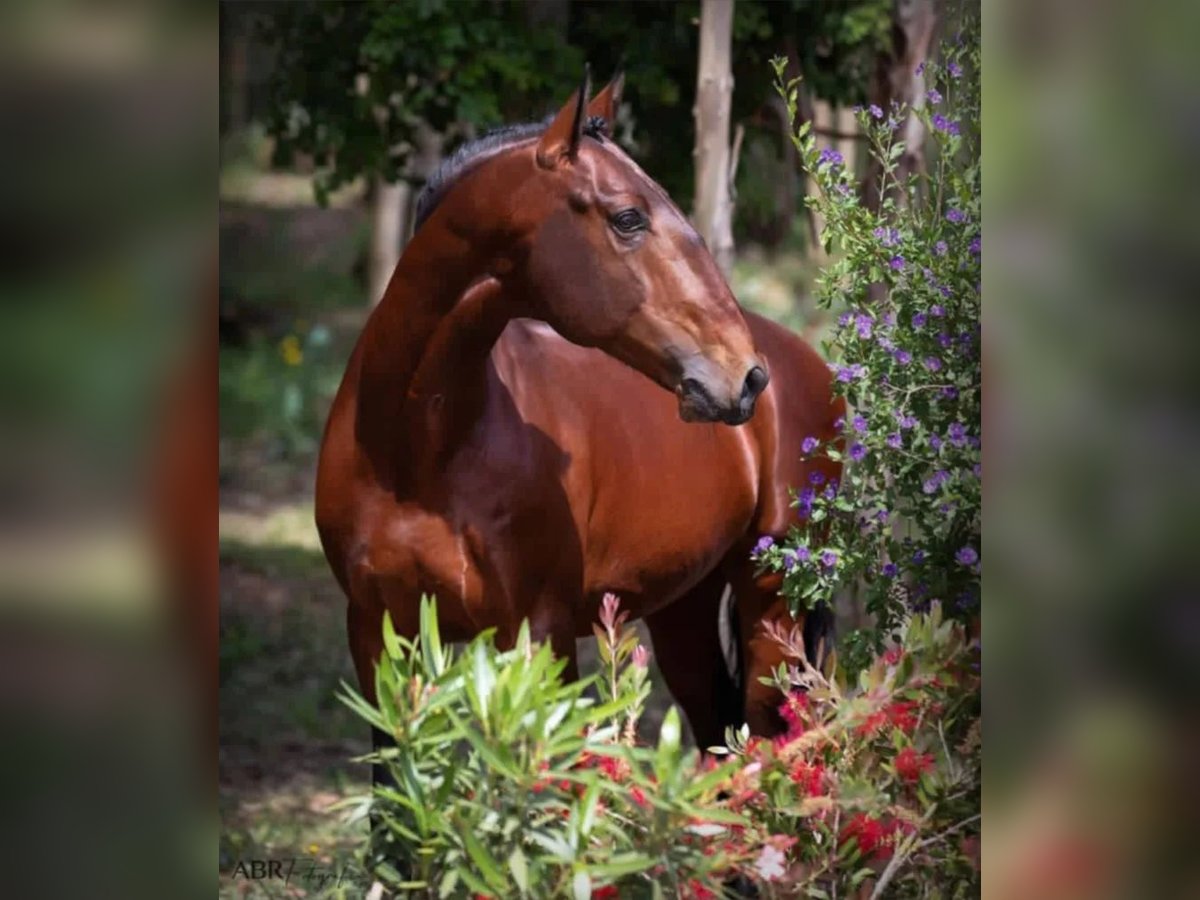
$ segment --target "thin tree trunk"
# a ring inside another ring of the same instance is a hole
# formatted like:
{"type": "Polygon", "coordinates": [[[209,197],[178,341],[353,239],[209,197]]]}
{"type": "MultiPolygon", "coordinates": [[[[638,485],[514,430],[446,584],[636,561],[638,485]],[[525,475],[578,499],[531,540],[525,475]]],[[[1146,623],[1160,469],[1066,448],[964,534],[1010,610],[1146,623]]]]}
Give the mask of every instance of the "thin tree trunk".
{"type": "Polygon", "coordinates": [[[728,277],[732,270],[734,247],[732,230],[733,204],[730,189],[730,114],[733,83],[730,60],[734,0],[701,0],[700,43],[696,103],[694,109],[696,123],[694,220],[698,231],[705,240],[721,271],[728,277]]]}
{"type": "Polygon", "coordinates": [[[369,301],[371,305],[377,304],[383,296],[400,256],[408,226],[405,220],[408,212],[411,189],[403,180],[391,184],[377,177],[373,186],[371,202],[371,245],[369,263],[369,301]]]}
{"type": "MultiPolygon", "coordinates": [[[[911,110],[923,104],[925,93],[925,77],[916,71],[926,61],[937,20],[937,14],[933,0],[895,0],[893,9],[892,48],[877,59],[871,92],[872,101],[889,115],[893,102],[906,104],[910,112],[899,129],[899,138],[905,143],[905,151],[897,161],[896,178],[901,185],[909,174],[922,171],[924,164],[923,146],[925,137],[924,124],[911,110]]],[[[874,211],[879,211],[883,199],[878,190],[882,170],[878,161],[871,159],[864,184],[864,198],[866,206],[874,211]]],[[[889,193],[901,204],[906,203],[906,197],[889,183],[889,193]]]]}

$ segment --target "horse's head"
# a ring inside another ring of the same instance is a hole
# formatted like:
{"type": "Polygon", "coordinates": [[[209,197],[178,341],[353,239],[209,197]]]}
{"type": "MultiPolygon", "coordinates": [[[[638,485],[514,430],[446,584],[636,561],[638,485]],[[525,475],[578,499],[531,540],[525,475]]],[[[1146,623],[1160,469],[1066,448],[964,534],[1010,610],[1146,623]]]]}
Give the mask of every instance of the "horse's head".
{"type": "Polygon", "coordinates": [[[700,236],[673,202],[606,134],[603,122],[613,123],[622,83],[620,75],[588,104],[588,78],[532,147],[536,173],[513,190],[514,217],[521,222],[526,253],[521,266],[539,315],[571,342],[598,348],[636,369],[678,396],[680,417],[689,421],[720,421],[735,425],[747,422],[768,379],[765,363],[755,350],[748,327],[727,284],[700,236]]]}

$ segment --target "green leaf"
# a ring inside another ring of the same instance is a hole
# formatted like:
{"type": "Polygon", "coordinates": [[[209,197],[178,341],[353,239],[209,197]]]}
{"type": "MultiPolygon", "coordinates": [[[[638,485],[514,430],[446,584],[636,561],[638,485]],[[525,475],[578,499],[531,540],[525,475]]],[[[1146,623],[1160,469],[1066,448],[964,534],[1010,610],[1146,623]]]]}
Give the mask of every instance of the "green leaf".
{"type": "Polygon", "coordinates": [[[502,897],[508,886],[508,880],[497,862],[475,836],[470,827],[464,827],[461,832],[466,851],[479,870],[491,889],[499,892],[502,897]]]}
{"type": "Polygon", "coordinates": [[[579,870],[575,875],[573,881],[573,895],[576,900],[590,900],[592,889],[592,885],[591,878],[587,871],[579,870]]]}
{"type": "Polygon", "coordinates": [[[394,660],[398,660],[403,658],[403,651],[391,617],[390,612],[385,610],[383,620],[383,637],[385,649],[389,657],[394,660]]]}
{"type": "Polygon", "coordinates": [[[517,847],[510,856],[508,860],[509,869],[522,895],[527,894],[529,889],[527,860],[520,847],[517,847]]]}
{"type": "Polygon", "coordinates": [[[653,867],[656,862],[655,858],[645,854],[631,853],[613,855],[606,862],[589,866],[589,870],[593,876],[612,879],[619,878],[627,875],[645,871],[653,867]]]}
{"type": "Polygon", "coordinates": [[[496,674],[483,640],[477,639],[473,646],[472,669],[474,692],[474,698],[477,704],[477,711],[482,722],[486,723],[488,718],[489,702],[496,679],[496,674]]]}
{"type": "Polygon", "coordinates": [[[445,667],[445,657],[439,631],[435,598],[423,595],[420,604],[420,645],[426,670],[432,676],[437,677],[443,674],[445,667]]]}

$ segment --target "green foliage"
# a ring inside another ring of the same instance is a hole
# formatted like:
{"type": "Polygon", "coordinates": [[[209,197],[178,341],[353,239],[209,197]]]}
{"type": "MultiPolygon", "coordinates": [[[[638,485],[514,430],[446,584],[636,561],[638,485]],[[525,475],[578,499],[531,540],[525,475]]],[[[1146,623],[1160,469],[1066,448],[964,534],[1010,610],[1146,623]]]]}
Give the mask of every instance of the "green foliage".
{"type": "MultiPolygon", "coordinates": [[[[454,141],[465,136],[464,123],[481,130],[505,122],[535,119],[557,107],[578,84],[586,58],[598,80],[625,64],[627,109],[618,128],[623,143],[685,210],[693,194],[694,96],[698,48],[699,3],[694,0],[572,0],[566,36],[531,22],[526,4],[467,0],[420,0],[398,3],[369,0],[360,3],[298,2],[268,6],[262,36],[276,51],[268,129],[277,141],[277,164],[288,164],[297,152],[312,156],[319,170],[316,182],[317,198],[362,175],[378,174],[388,180],[400,178],[412,150],[418,120],[454,141]]],[[[889,38],[890,4],[885,1],[738,0],[733,25],[734,122],[751,120],[769,96],[772,84],[766,62],[775,53],[790,52],[818,95],[838,103],[863,101],[876,55],[889,38]]]]}
{"type": "Polygon", "coordinates": [[[374,174],[395,182],[413,150],[417,124],[422,121],[443,134],[457,121],[485,127],[535,113],[526,98],[537,98],[539,115],[546,97],[556,97],[582,75],[582,58],[576,49],[562,45],[550,30],[528,24],[523,3],[494,4],[483,0],[423,0],[402,3],[371,0],[353,3],[296,2],[271,6],[263,34],[276,51],[269,130],[278,141],[276,163],[287,164],[297,151],[310,155],[321,169],[315,183],[318,199],[359,176],[374,174]]]}
{"type": "Polygon", "coordinates": [[[270,441],[274,455],[294,457],[314,453],[329,402],[338,387],[344,362],[330,351],[331,333],[326,325],[318,324],[297,333],[288,334],[277,343],[255,340],[248,348],[220,348],[219,400],[223,436],[241,440],[256,438],[270,441]]]}
{"type": "Polygon", "coordinates": [[[420,633],[414,641],[397,635],[389,618],[384,623],[385,649],[376,677],[377,706],[372,706],[347,687],[345,700],[363,719],[396,738],[397,746],[370,757],[387,765],[397,786],[375,788],[374,804],[384,823],[374,841],[372,868],[389,885],[439,897],[484,894],[491,896],[587,897],[616,882],[649,888],[648,874],[708,882],[723,859],[706,856],[681,838],[704,807],[715,802],[717,778],[695,778],[696,753],[682,751],[679,713],[667,713],[656,748],[636,747],[629,738],[631,720],[645,698],[645,660],[635,657],[636,640],[611,618],[604,645],[610,696],[598,703],[587,694],[595,679],[563,684],[563,660],[555,660],[548,644],[533,644],[525,622],[511,651],[497,652],[492,631],[479,635],[460,654],[441,643],[433,600],[422,599],[420,633]]]}
{"type": "Polygon", "coordinates": [[[725,894],[735,878],[752,882],[763,896],[844,896],[867,880],[888,880],[906,895],[965,897],[978,890],[979,689],[961,624],[942,620],[940,607],[904,620],[896,643],[849,684],[805,664],[800,632],[771,632],[793,664],[783,664],[770,681],[787,693],[781,710],[790,731],[773,743],[739,733],[704,759],[681,746],[681,722],[674,708],[665,717],[656,746],[637,746],[631,722],[646,695],[646,656],[609,596],[596,629],[604,671],[597,677],[566,685],[548,644],[536,644],[523,623],[512,650],[498,651],[488,631],[457,652],[441,643],[434,601],[422,598],[417,638],[400,637],[385,618],[384,646],[375,682],[378,704],[369,704],[347,687],[343,698],[364,720],[396,738],[396,746],[367,757],[386,765],[396,784],[375,786],[372,803],[379,824],[367,856],[372,872],[393,888],[424,897],[711,897],[725,894]]]}
{"type": "MultiPolygon", "coordinates": [[[[874,212],[862,203],[839,155],[827,149],[819,153],[806,125],[794,137],[806,169],[822,192],[812,203],[825,219],[824,242],[842,253],[818,280],[819,303],[844,310],[826,353],[835,360],[835,388],[850,404],[839,440],[823,447],[809,440],[802,452],[847,462],[842,485],[802,485],[794,501],[806,521],[778,545],[761,545],[756,557],[764,568],[784,573],[783,589],[795,610],[831,600],[839,589],[863,579],[875,628],[850,635],[842,647],[844,663],[856,669],[881,647],[908,610],[942,599],[959,617],[973,616],[979,605],[981,568],[981,250],[978,25],[974,25],[943,51],[941,64],[928,66],[932,91],[917,112],[931,132],[935,151],[926,171],[898,182],[899,128],[908,110],[868,108],[857,113],[882,168],[881,208],[874,212]]],[[[785,61],[775,60],[779,89],[795,116],[795,82],[784,82],[785,61]]]]}

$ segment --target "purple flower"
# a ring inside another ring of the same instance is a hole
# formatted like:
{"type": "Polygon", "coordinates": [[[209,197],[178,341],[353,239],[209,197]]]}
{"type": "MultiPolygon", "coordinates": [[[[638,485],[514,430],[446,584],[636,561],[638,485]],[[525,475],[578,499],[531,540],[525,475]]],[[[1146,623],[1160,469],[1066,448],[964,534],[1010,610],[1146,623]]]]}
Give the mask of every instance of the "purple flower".
{"type": "Polygon", "coordinates": [[[845,423],[844,421],[844,417],[838,417],[833,424],[833,429],[836,433],[840,433],[843,431],[845,423]]]}
{"type": "Polygon", "coordinates": [[[979,559],[977,551],[972,547],[968,545],[958,550],[955,555],[956,561],[961,565],[968,567],[975,565],[979,559]]]}
{"type": "Polygon", "coordinates": [[[830,550],[821,551],[820,560],[823,566],[828,569],[832,569],[837,565],[838,559],[836,551],[830,550]]]}
{"type": "Polygon", "coordinates": [[[760,555],[768,551],[775,544],[774,539],[770,536],[762,536],[755,545],[754,552],[755,555],[760,555]]]}
{"type": "Polygon", "coordinates": [[[837,368],[837,380],[844,383],[848,383],[862,376],[866,370],[861,364],[854,364],[850,366],[837,368]]]}
{"type": "Polygon", "coordinates": [[[973,464],[972,471],[976,478],[981,478],[982,474],[982,468],[980,463],[973,464]]]}
{"type": "Polygon", "coordinates": [[[927,98],[930,103],[936,105],[942,101],[942,96],[936,89],[932,89],[927,92],[927,98]]]}
{"type": "Polygon", "coordinates": [[[877,240],[879,240],[882,246],[889,247],[895,246],[899,241],[899,231],[893,228],[885,228],[881,226],[873,229],[873,234],[877,240]]]}
{"type": "Polygon", "coordinates": [[[947,65],[947,70],[952,77],[956,79],[962,75],[962,70],[960,65],[955,61],[951,60],[947,65]]]}
{"type": "Polygon", "coordinates": [[[952,344],[952,340],[949,334],[942,332],[944,333],[939,334],[937,339],[940,346],[944,348],[950,348],[952,344]]]}
{"type": "Polygon", "coordinates": [[[946,242],[942,240],[940,240],[935,243],[934,251],[937,256],[944,256],[948,251],[948,246],[946,242]]]}
{"type": "Polygon", "coordinates": [[[848,312],[844,312],[838,316],[838,324],[843,327],[849,325],[852,320],[852,315],[848,312]]]}
{"type": "Polygon", "coordinates": [[[930,314],[936,317],[943,317],[945,313],[944,307],[939,304],[934,304],[930,309],[930,314]]]}
{"type": "Polygon", "coordinates": [[[826,480],[826,476],[821,471],[817,470],[812,472],[809,476],[809,483],[815,486],[820,486],[824,484],[826,480]]]}
{"type": "Polygon", "coordinates": [[[925,552],[922,550],[918,550],[913,553],[912,559],[914,563],[919,565],[925,560],[926,556],[925,552]]]}
{"type": "Polygon", "coordinates": [[[902,448],[903,441],[902,436],[899,432],[889,434],[884,441],[890,448],[898,450],[902,448]]]}
{"type": "Polygon", "coordinates": [[[861,415],[856,415],[852,421],[852,426],[855,431],[860,432],[866,432],[868,423],[866,419],[861,415]]]}
{"type": "Polygon", "coordinates": [[[919,76],[924,73],[925,67],[925,62],[922,61],[914,70],[916,75],[919,76]]]}
{"type": "Polygon", "coordinates": [[[809,436],[803,439],[801,446],[802,452],[806,455],[810,454],[818,447],[819,443],[815,437],[809,436]]]}
{"type": "Polygon", "coordinates": [[[977,236],[969,243],[969,251],[974,255],[980,255],[981,251],[981,239],[977,236]]]}
{"type": "Polygon", "coordinates": [[[902,271],[905,267],[906,261],[902,255],[896,255],[890,260],[889,264],[892,269],[896,271],[902,271]]]}
{"type": "Polygon", "coordinates": [[[912,327],[915,329],[919,329],[924,327],[926,323],[926,315],[923,313],[915,313],[912,317],[912,327]]]}
{"type": "Polygon", "coordinates": [[[810,487],[805,487],[798,496],[797,506],[802,516],[807,516],[811,512],[813,503],[815,499],[815,493],[814,489],[810,487]]]}
{"type": "Polygon", "coordinates": [[[950,400],[956,399],[958,396],[958,390],[953,386],[946,386],[941,389],[941,396],[950,400]]]}
{"type": "Polygon", "coordinates": [[[811,557],[811,552],[807,546],[799,546],[795,551],[797,559],[801,562],[807,562],[811,557]]]}
{"type": "Polygon", "coordinates": [[[855,317],[855,322],[858,336],[862,339],[869,339],[872,333],[873,319],[868,315],[864,314],[860,314],[855,317]]]}
{"type": "Polygon", "coordinates": [[[953,446],[961,447],[965,445],[966,441],[966,431],[964,426],[959,422],[955,422],[950,425],[948,432],[948,439],[953,446]]]}
{"type": "Polygon", "coordinates": [[[956,121],[950,120],[940,114],[935,114],[931,120],[935,129],[953,135],[960,135],[960,124],[956,121]]]}
{"type": "Polygon", "coordinates": [[[897,351],[894,355],[896,362],[901,366],[908,366],[912,361],[912,355],[909,351],[901,349],[897,351]]]}
{"type": "Polygon", "coordinates": [[[798,562],[798,557],[796,551],[788,549],[784,551],[782,555],[782,560],[785,571],[790,571],[794,569],[798,562]]]}
{"type": "Polygon", "coordinates": [[[827,163],[831,165],[841,165],[844,161],[842,154],[836,150],[826,148],[821,151],[818,158],[818,166],[827,163]]]}
{"type": "Polygon", "coordinates": [[[942,446],[942,439],[936,434],[931,434],[929,437],[929,442],[932,449],[936,451],[940,450],[942,446]]]}
{"type": "Polygon", "coordinates": [[[898,573],[898,566],[893,563],[887,563],[882,568],[882,574],[888,578],[894,578],[898,573]]]}
{"type": "Polygon", "coordinates": [[[895,349],[895,344],[890,338],[881,335],[877,338],[877,342],[880,348],[889,352],[895,349]]]}
{"type": "Polygon", "coordinates": [[[960,210],[951,207],[946,213],[946,219],[951,222],[957,224],[961,224],[967,222],[967,217],[965,213],[960,210]]]}
{"type": "Polygon", "coordinates": [[[924,366],[931,372],[937,372],[941,370],[942,364],[938,358],[930,356],[924,359],[924,366]]]}
{"type": "Polygon", "coordinates": [[[913,416],[897,412],[895,415],[899,426],[905,430],[911,429],[918,424],[918,420],[913,416]]]}
{"type": "Polygon", "coordinates": [[[835,499],[836,497],[839,485],[837,479],[832,479],[826,487],[825,491],[823,492],[823,496],[826,500],[831,501],[835,499]]]}
{"type": "Polygon", "coordinates": [[[853,461],[858,462],[865,458],[867,452],[865,446],[857,441],[852,446],[849,452],[849,456],[853,461]]]}
{"type": "Polygon", "coordinates": [[[883,118],[883,112],[881,108],[875,104],[871,104],[869,107],[869,111],[872,116],[878,120],[883,118]]]}

